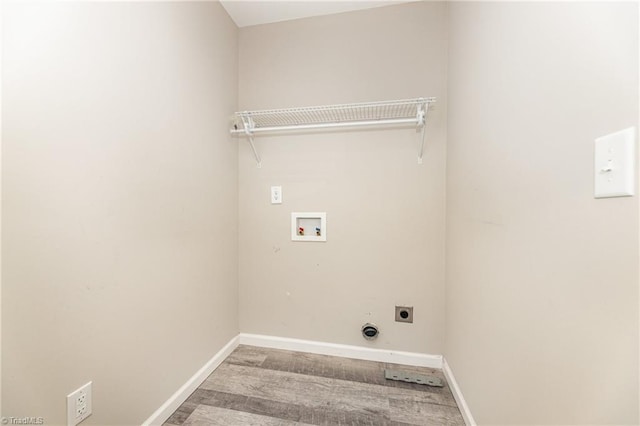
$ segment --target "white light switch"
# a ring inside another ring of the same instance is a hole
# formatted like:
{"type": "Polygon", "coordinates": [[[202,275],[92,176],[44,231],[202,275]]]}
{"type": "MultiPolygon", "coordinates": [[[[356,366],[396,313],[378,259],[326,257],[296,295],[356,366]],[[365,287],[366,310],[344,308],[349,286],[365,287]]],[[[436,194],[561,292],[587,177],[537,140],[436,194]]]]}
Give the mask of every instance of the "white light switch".
{"type": "Polygon", "coordinates": [[[280,186],[272,186],[271,189],[271,204],[281,204],[282,202],[282,187],[280,186]]]}
{"type": "Polygon", "coordinates": [[[594,194],[595,198],[601,198],[627,196],[634,195],[635,163],[635,128],[631,127],[605,136],[600,137],[595,140],[595,181],[594,194]]]}

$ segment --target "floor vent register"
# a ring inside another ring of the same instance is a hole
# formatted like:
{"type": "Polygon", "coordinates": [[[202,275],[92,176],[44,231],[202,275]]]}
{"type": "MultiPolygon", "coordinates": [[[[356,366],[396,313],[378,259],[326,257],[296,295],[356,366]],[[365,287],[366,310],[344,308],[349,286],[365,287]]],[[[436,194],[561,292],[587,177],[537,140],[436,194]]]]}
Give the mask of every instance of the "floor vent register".
{"type": "Polygon", "coordinates": [[[439,378],[434,376],[402,371],[397,370],[385,369],[385,378],[389,380],[404,381],[404,382],[415,383],[435,387],[443,387],[444,385],[443,381],[439,378]]]}

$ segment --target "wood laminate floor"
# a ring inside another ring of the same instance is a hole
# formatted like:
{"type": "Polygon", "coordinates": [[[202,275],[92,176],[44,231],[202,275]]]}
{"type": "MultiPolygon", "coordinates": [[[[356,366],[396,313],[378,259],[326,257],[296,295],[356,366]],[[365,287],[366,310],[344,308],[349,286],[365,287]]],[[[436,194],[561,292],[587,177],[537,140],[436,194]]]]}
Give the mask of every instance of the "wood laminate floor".
{"type": "Polygon", "coordinates": [[[420,367],[415,367],[288,351],[261,348],[241,345],[224,361],[166,422],[165,426],[180,425],[234,426],[251,425],[281,426],[298,425],[382,425],[395,426],[418,425],[465,425],[442,371],[420,367]],[[386,380],[384,376],[384,368],[434,375],[446,382],[443,388],[386,380]]]}

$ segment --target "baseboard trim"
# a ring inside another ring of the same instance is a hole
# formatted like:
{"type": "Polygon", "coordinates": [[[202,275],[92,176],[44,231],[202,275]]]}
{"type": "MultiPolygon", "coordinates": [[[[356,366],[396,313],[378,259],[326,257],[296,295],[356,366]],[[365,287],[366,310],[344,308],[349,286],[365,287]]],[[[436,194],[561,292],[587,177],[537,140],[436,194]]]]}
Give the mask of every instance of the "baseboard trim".
{"type": "Polygon", "coordinates": [[[201,368],[157,410],[141,425],[146,426],[161,426],[204,381],[235,349],[239,343],[239,336],[235,336],[201,368]]]}
{"type": "Polygon", "coordinates": [[[460,411],[465,422],[466,426],[478,426],[474,419],[468,406],[464,398],[460,388],[446,359],[443,359],[443,372],[451,390],[460,411]]]}
{"type": "Polygon", "coordinates": [[[295,351],[334,356],[373,361],[393,363],[442,369],[442,356],[382,349],[330,343],[272,336],[241,333],[239,339],[239,344],[269,348],[295,351]]]}

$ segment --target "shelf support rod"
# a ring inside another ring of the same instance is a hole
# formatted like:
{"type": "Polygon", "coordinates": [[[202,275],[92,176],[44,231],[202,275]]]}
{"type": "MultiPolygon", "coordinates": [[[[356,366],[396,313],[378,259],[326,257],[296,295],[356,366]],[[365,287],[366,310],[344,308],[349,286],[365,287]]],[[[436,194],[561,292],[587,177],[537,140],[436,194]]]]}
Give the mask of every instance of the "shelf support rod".
{"type": "MultiPolygon", "coordinates": [[[[296,125],[286,125],[263,127],[256,128],[251,130],[251,133],[287,131],[296,131],[318,129],[326,129],[346,127],[357,127],[372,126],[409,124],[420,125],[416,118],[401,118],[399,119],[388,119],[378,120],[356,121],[323,123],[296,125]]],[[[236,134],[243,133],[247,134],[246,130],[239,129],[237,130],[230,130],[231,134],[236,134]]]]}
{"type": "Polygon", "coordinates": [[[417,117],[418,126],[421,126],[421,138],[419,151],[418,156],[418,164],[423,164],[423,157],[425,140],[426,128],[426,116],[429,105],[428,101],[418,106],[417,117]]]}
{"type": "Polygon", "coordinates": [[[251,118],[251,117],[246,114],[242,114],[241,116],[243,123],[244,131],[246,134],[257,164],[257,168],[261,168],[261,158],[256,150],[253,138],[253,131],[255,124],[251,118]]]}
{"type": "Polygon", "coordinates": [[[253,139],[253,135],[249,135],[249,143],[252,150],[257,164],[256,163],[257,168],[261,168],[261,159],[255,147],[253,139]]]}

